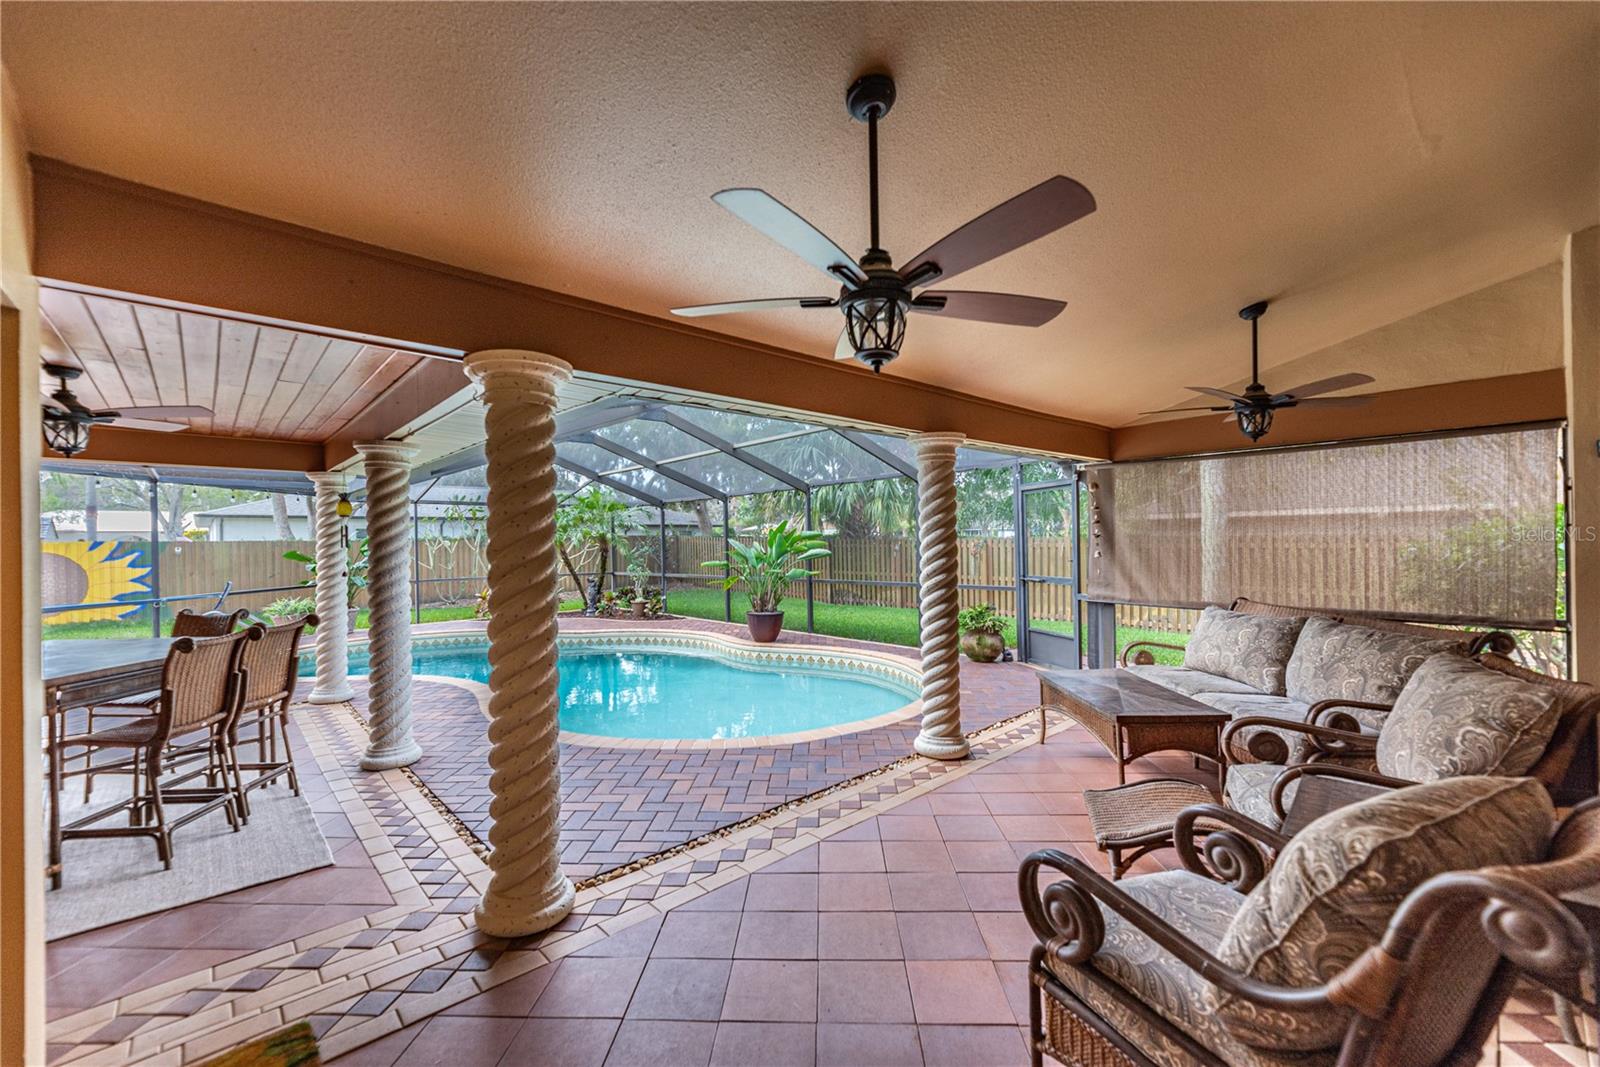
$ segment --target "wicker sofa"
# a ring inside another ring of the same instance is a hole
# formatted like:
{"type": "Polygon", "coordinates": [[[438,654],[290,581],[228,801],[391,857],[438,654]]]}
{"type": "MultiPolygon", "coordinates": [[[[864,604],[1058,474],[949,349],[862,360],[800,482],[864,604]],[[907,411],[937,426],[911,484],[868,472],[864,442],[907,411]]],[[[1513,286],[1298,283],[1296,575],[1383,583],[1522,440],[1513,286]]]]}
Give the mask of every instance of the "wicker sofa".
{"type": "Polygon", "coordinates": [[[1280,855],[1209,867],[1193,847],[1179,849],[1184,868],[1110,882],[1080,858],[1049,849],[1030,854],[1018,875],[1024,914],[1039,939],[1030,962],[1030,1043],[1035,1067],[1047,1056],[1069,1065],[1132,1067],[1462,1067],[1474,1064],[1517,978],[1533,977],[1561,995],[1590,1003],[1593,948],[1583,927],[1558,897],[1600,884],[1600,799],[1581,804],[1551,834],[1555,811],[1545,790],[1530,778],[1457,777],[1382,794],[1319,817],[1291,839],[1223,807],[1189,808],[1174,831],[1181,842],[1191,838],[1197,816],[1225,827],[1211,836],[1242,852],[1259,841],[1280,855]]]}
{"type": "Polygon", "coordinates": [[[1273,730],[1264,720],[1321,724],[1375,732],[1414,671],[1429,657],[1443,650],[1472,655],[1489,650],[1505,656],[1515,651],[1515,639],[1499,631],[1472,633],[1427,627],[1369,616],[1325,614],[1312,610],[1237,599],[1228,610],[1206,608],[1187,646],[1138,641],[1124,648],[1120,665],[1142,677],[1255,724],[1230,734],[1230,762],[1301,763],[1310,753],[1309,738],[1302,732],[1273,730]],[[1161,648],[1185,652],[1183,666],[1157,665],[1151,650],[1161,648]]]}

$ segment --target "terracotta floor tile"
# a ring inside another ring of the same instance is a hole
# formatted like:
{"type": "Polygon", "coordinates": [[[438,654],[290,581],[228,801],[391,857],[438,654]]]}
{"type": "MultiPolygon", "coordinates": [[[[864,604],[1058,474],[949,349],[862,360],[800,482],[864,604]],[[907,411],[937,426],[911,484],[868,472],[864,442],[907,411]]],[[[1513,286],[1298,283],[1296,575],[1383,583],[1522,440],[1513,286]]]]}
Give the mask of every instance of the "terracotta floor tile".
{"type": "Polygon", "coordinates": [[[921,911],[947,911],[966,910],[968,905],[955,872],[935,871],[931,872],[897,872],[889,875],[889,884],[895,910],[900,912],[921,911]]]}
{"type": "Polygon", "coordinates": [[[1027,960],[1038,939],[1020,911],[998,911],[994,912],[976,912],[972,915],[989,950],[990,958],[997,960],[1027,960]]]}
{"type": "Polygon", "coordinates": [[[823,961],[819,963],[818,1021],[825,1023],[908,1023],[914,1021],[909,987],[904,964],[899,961],[823,961]]]}
{"type": "Polygon", "coordinates": [[[1002,840],[986,841],[946,841],[947,853],[956,871],[1015,871],[1017,866],[1017,856],[1009,844],[1002,840]]]}
{"type": "Polygon", "coordinates": [[[818,915],[814,912],[746,912],[742,915],[733,956],[742,959],[816,960],[818,940],[818,915]]]}
{"type": "Polygon", "coordinates": [[[883,848],[886,868],[889,872],[918,871],[953,871],[954,867],[943,841],[884,841],[883,848]]]}
{"type": "Polygon", "coordinates": [[[691,1022],[638,1019],[626,1019],[613,1039],[604,1067],[706,1067],[710,1060],[717,1030],[715,1022],[691,1022]]]}
{"type": "Polygon", "coordinates": [[[983,960],[987,966],[989,952],[971,912],[901,912],[896,915],[904,955],[907,960],[983,960]]]}
{"type": "Polygon", "coordinates": [[[1049,814],[1039,795],[1032,793],[997,793],[985,795],[984,799],[990,814],[999,816],[1049,814]]]}
{"type": "Polygon", "coordinates": [[[727,960],[655,959],[647,963],[626,1012],[628,1019],[665,1020],[698,1020],[715,1021],[720,1018],[731,970],[731,962],[727,960]]]}
{"type": "Polygon", "coordinates": [[[557,965],[552,963],[541,966],[518,977],[494,987],[446,1009],[445,1015],[501,1016],[524,1017],[530,1013],[534,1004],[554,975],[557,965]]]}
{"type": "Polygon", "coordinates": [[[904,815],[892,814],[883,816],[878,821],[882,841],[907,841],[912,840],[935,841],[942,839],[933,815],[904,815]]]}
{"type": "Polygon", "coordinates": [[[658,917],[640,921],[619,932],[578,950],[574,955],[600,957],[648,957],[662,924],[662,918],[658,917]]]}
{"type": "MultiPolygon", "coordinates": [[[[743,908],[747,890],[748,879],[740,879],[710,891],[674,909],[675,912],[692,911],[739,911],[743,908]]],[[[775,871],[779,864],[775,864],[767,871],[775,871]]],[[[815,859],[813,851],[812,863],[814,868],[815,859]]]]}
{"type": "Polygon", "coordinates": [[[570,956],[556,963],[555,972],[534,1004],[531,1014],[535,1016],[588,1017],[620,1018],[624,1014],[645,964],[645,960],[632,958],[591,958],[570,956]]]}
{"type": "Polygon", "coordinates": [[[656,937],[652,955],[658,957],[703,958],[730,958],[733,954],[740,923],[738,914],[718,911],[691,911],[676,909],[667,915],[656,937]]]}
{"type": "Polygon", "coordinates": [[[998,978],[1017,1025],[1027,1027],[1029,1019],[1029,1003],[1030,981],[1028,975],[1028,963],[1021,961],[995,961],[994,966],[998,978]]]}
{"type": "Polygon", "coordinates": [[[830,912],[819,915],[818,957],[822,959],[901,959],[902,953],[897,922],[892,912],[830,912]]]}
{"type": "Polygon", "coordinates": [[[755,911],[816,911],[818,907],[818,875],[806,873],[771,874],[762,872],[750,876],[744,908],[746,912],[755,911]]]}
{"type": "Polygon", "coordinates": [[[848,827],[832,835],[829,840],[840,841],[877,840],[881,838],[879,819],[869,818],[848,827]]]}
{"type": "Polygon", "coordinates": [[[825,872],[883,872],[885,868],[881,843],[877,841],[838,841],[828,840],[819,844],[819,870],[825,872]]]}
{"type": "Polygon", "coordinates": [[[998,911],[1020,908],[1017,876],[1014,872],[964,872],[956,876],[969,906],[974,911],[998,911]]]}
{"type": "Polygon", "coordinates": [[[935,1026],[919,1026],[920,1035],[926,1067],[974,1067],[981,1064],[987,1067],[1021,1067],[1029,1062],[1028,1045],[1015,1026],[935,1026]]]}
{"type": "Polygon", "coordinates": [[[396,1067],[493,1067],[498,1064],[523,1024],[523,1020],[508,1018],[471,1018],[438,1016],[429,1020],[396,1060],[396,1067]]]}
{"type": "MultiPolygon", "coordinates": [[[[951,787],[954,783],[949,783],[932,793],[926,798],[932,812],[937,815],[979,815],[990,814],[985,800],[981,795],[953,791],[951,787]]],[[[971,779],[965,780],[968,789],[972,788],[971,779]]]]}
{"type": "Polygon", "coordinates": [[[832,872],[819,875],[818,909],[822,911],[886,911],[892,908],[888,876],[882,873],[853,873],[832,872]]]}
{"type": "Polygon", "coordinates": [[[998,841],[1003,839],[1003,835],[994,817],[989,815],[940,815],[935,817],[940,834],[947,843],[965,841],[998,841]]]}
{"type": "Polygon", "coordinates": [[[818,869],[818,850],[816,846],[811,846],[791,854],[763,869],[761,873],[777,874],[782,873],[816,873],[818,869]]]}
{"type": "MultiPolygon", "coordinates": [[[[916,1018],[919,1024],[993,1024],[1014,1027],[1014,1016],[992,964],[987,959],[980,961],[951,960],[929,961],[907,961],[906,965],[916,1018]]],[[[992,1062],[978,1057],[965,1062],[972,1063],[992,1062]]]]}
{"type": "Polygon", "coordinates": [[[599,1067],[604,1063],[620,1023],[616,1019],[584,1018],[530,1018],[525,1021],[500,1061],[501,1067],[599,1067]]]}
{"type": "Polygon", "coordinates": [[[804,1023],[774,1023],[724,1022],[718,1026],[710,1067],[814,1067],[816,1060],[816,1026],[804,1023]]]}
{"type": "Polygon", "coordinates": [[[924,1063],[917,1027],[909,1025],[894,1025],[839,1023],[820,1023],[816,1029],[816,1067],[920,1067],[924,1063]]]}
{"type": "Polygon", "coordinates": [[[735,960],[731,971],[721,1016],[725,1020],[742,1021],[814,1023],[817,1019],[818,965],[817,961],[775,960],[735,960]]]}

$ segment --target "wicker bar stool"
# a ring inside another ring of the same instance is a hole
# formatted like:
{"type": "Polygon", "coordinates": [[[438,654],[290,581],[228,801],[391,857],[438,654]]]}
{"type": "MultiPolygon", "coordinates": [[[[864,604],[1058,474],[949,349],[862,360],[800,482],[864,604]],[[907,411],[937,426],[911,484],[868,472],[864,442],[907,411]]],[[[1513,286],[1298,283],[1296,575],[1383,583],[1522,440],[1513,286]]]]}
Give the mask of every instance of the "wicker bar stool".
{"type": "Polygon", "coordinates": [[[49,787],[58,793],[66,778],[75,774],[106,773],[113,768],[97,767],[93,772],[63,768],[68,749],[123,750],[130,754],[114,768],[132,777],[130,798],[98,809],[59,828],[53,851],[65,840],[134,836],[153,837],[164,868],[172,868],[172,831],[221,807],[235,830],[241,826],[242,794],[237,774],[230,767],[227,741],[244,687],[241,666],[244,648],[261,637],[261,626],[216,638],[179,638],[173,642],[164,665],[160,690],[153,714],[97,730],[64,736],[49,748],[49,787]],[[207,765],[162,783],[162,771],[172,753],[207,755],[207,765]],[[124,811],[129,819],[125,828],[92,825],[124,811]],[[168,819],[165,804],[197,805],[177,819],[168,819]],[[193,742],[184,739],[203,731],[205,736],[193,742]],[[203,775],[206,784],[190,784],[203,775]]]}
{"type": "Polygon", "coordinates": [[[288,731],[288,711],[298,680],[298,647],[304,631],[320,622],[316,614],[309,614],[294,622],[264,629],[260,639],[246,644],[243,655],[244,688],[240,706],[227,740],[234,773],[257,772],[243,781],[240,797],[243,817],[249,818],[249,792],[286,775],[293,794],[301,794],[288,731]],[[239,762],[240,734],[244,732],[243,744],[255,743],[256,759],[252,762],[239,762]]]}
{"type": "MultiPolygon", "coordinates": [[[[249,614],[248,609],[241,608],[231,612],[216,611],[196,612],[183,608],[174,616],[171,635],[175,637],[207,638],[231,634],[249,614]]],[[[88,708],[84,733],[92,733],[107,720],[126,722],[144,718],[154,713],[160,694],[152,692],[142,697],[134,697],[114,704],[88,708]]],[[[97,770],[92,766],[94,750],[90,749],[84,752],[85,767],[84,798],[86,802],[92,794],[93,782],[97,770]]]]}

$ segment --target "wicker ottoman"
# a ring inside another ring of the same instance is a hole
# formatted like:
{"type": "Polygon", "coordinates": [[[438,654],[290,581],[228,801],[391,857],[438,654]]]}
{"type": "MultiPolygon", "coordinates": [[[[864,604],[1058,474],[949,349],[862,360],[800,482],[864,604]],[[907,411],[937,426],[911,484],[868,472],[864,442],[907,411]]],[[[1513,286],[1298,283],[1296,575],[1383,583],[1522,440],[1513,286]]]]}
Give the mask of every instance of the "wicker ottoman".
{"type": "MultiPolygon", "coordinates": [[[[1109,856],[1114,880],[1120,878],[1134,862],[1155,850],[1173,846],[1172,829],[1177,815],[1190,806],[1217,802],[1217,798],[1207,787],[1187,780],[1159,778],[1109,788],[1084,790],[1084,798],[1096,846],[1109,856]],[[1134,849],[1130,855],[1124,856],[1124,849],[1134,849]]],[[[1202,819],[1196,827],[1206,825],[1202,819]]]]}

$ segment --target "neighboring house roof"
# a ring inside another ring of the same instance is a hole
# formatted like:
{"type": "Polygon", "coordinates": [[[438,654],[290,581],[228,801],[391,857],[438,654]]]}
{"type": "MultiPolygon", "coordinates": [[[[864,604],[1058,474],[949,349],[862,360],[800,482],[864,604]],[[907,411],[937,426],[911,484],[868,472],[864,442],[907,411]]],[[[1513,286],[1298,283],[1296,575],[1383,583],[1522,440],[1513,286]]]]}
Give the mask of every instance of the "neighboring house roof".
{"type": "MultiPolygon", "coordinates": [[[[101,535],[112,534],[148,534],[150,527],[150,512],[144,509],[100,509],[97,513],[97,530],[101,535]]],[[[86,531],[87,527],[83,511],[79,509],[63,509],[41,514],[41,521],[50,521],[58,533],[77,533],[86,531]]],[[[185,529],[194,528],[196,516],[191,513],[184,517],[185,529]]]]}

